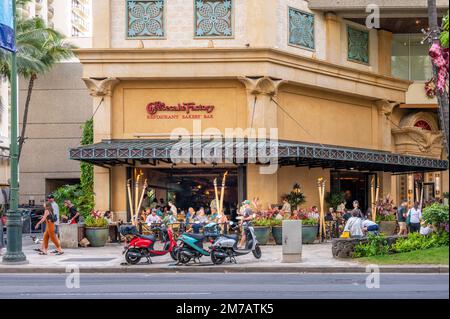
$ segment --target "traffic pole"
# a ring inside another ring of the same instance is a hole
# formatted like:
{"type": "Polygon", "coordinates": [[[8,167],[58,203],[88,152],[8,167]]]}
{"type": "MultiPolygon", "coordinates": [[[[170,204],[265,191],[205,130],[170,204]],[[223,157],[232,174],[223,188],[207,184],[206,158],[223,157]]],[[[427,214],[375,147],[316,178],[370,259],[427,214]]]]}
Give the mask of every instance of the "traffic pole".
{"type": "MultiPolygon", "coordinates": [[[[7,218],[7,250],[2,259],[2,264],[24,264],[28,263],[25,255],[22,250],[22,217],[18,209],[18,192],[19,188],[18,183],[18,109],[17,105],[18,99],[16,51],[13,51],[11,57],[11,76],[10,80],[11,86],[11,107],[10,158],[10,168],[11,172],[10,181],[10,207],[6,214],[7,218]]],[[[13,23],[14,37],[16,33],[16,1],[12,0],[13,18],[13,23]]]]}

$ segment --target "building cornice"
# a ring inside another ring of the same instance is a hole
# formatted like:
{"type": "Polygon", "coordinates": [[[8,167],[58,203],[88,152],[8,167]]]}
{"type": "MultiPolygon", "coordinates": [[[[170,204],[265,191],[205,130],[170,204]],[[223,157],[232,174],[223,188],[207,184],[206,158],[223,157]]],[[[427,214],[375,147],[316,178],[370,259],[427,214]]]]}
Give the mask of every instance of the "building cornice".
{"type": "Polygon", "coordinates": [[[325,61],[302,56],[271,48],[192,48],[144,49],[79,49],[74,51],[84,66],[83,77],[113,77],[124,80],[131,79],[154,79],[193,78],[198,79],[213,78],[234,79],[243,76],[263,76],[282,79],[286,83],[310,86],[352,95],[361,96],[374,100],[383,99],[399,102],[405,102],[405,93],[412,82],[374,73],[334,64],[325,61]]]}

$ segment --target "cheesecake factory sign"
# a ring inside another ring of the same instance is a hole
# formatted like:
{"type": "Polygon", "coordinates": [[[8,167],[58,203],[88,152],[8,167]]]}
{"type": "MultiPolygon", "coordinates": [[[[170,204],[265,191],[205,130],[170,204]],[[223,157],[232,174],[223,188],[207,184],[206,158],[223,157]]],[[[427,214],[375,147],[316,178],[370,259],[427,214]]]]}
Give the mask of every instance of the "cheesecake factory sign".
{"type": "Polygon", "coordinates": [[[159,101],[149,103],[146,107],[147,115],[148,119],[174,120],[187,119],[209,119],[213,118],[214,105],[209,105],[197,104],[192,102],[186,103],[179,103],[176,105],[167,105],[166,103],[159,101]]]}

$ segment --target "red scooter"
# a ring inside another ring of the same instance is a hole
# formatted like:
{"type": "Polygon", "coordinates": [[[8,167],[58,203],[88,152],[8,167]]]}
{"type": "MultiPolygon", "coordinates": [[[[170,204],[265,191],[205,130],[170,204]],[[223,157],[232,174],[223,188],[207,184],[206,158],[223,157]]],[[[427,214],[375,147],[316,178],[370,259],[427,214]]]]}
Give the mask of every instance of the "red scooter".
{"type": "Polygon", "coordinates": [[[162,250],[155,250],[154,246],[157,241],[156,235],[140,235],[135,226],[120,226],[120,233],[126,237],[131,236],[133,237],[125,247],[123,254],[125,254],[125,259],[128,264],[137,264],[142,258],[146,258],[148,263],[152,263],[151,257],[160,256],[170,253],[171,258],[177,262],[177,248],[176,242],[174,239],[172,230],[164,225],[156,227],[152,227],[152,231],[157,232],[161,235],[161,242],[163,246],[162,250]]]}

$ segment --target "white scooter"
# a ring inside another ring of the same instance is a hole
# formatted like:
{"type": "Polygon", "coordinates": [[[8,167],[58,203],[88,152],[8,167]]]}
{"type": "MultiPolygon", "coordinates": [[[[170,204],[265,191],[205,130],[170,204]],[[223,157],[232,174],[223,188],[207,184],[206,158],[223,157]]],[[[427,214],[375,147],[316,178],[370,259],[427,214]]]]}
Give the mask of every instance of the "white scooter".
{"type": "MultiPolygon", "coordinates": [[[[261,250],[255,235],[254,229],[250,222],[243,223],[243,225],[246,237],[245,249],[238,249],[238,235],[233,234],[231,235],[222,235],[214,241],[213,245],[212,243],[210,254],[212,262],[217,265],[221,264],[227,259],[225,258],[230,258],[230,262],[237,263],[235,257],[238,256],[247,254],[252,252],[255,258],[259,259],[262,255],[261,250]]],[[[236,224],[233,222],[229,223],[231,229],[236,228],[236,224]]]]}

